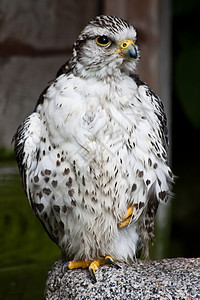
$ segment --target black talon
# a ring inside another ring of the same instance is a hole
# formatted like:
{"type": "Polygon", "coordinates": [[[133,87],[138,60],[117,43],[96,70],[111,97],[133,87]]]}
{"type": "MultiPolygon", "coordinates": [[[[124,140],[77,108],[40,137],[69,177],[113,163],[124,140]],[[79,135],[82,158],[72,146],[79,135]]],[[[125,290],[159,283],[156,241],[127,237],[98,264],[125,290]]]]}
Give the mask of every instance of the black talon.
{"type": "Polygon", "coordinates": [[[63,264],[62,268],[62,272],[64,275],[65,271],[65,268],[69,266],[69,262],[67,262],[63,264]]]}
{"type": "Polygon", "coordinates": [[[95,284],[97,281],[94,270],[91,268],[89,268],[89,271],[92,278],[95,284]]]}
{"type": "Polygon", "coordinates": [[[107,256],[106,261],[114,266],[118,269],[122,269],[120,268],[122,267],[115,262],[109,257],[108,258],[107,256]]]}

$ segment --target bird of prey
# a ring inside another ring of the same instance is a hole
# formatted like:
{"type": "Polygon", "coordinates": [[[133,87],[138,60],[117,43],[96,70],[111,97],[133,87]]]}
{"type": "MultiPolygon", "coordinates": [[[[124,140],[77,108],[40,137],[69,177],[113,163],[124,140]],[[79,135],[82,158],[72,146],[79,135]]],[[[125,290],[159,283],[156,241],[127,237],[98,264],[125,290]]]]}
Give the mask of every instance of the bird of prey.
{"type": "Polygon", "coordinates": [[[148,243],[154,239],[154,219],[159,203],[166,202],[170,196],[170,186],[175,177],[168,165],[168,143],[166,119],[162,102],[155,94],[134,72],[140,55],[136,42],[136,31],[132,25],[118,17],[100,15],[90,21],[80,34],[74,44],[71,59],[60,68],[56,78],[42,93],[33,113],[29,115],[19,127],[13,139],[15,143],[15,154],[22,180],[23,187],[32,209],[43,225],[52,240],[56,242],[68,262],[63,265],[70,269],[82,267],[89,268],[92,277],[96,281],[95,272],[101,264],[110,263],[118,266],[117,262],[131,263],[143,251],[148,255],[148,243]]]}

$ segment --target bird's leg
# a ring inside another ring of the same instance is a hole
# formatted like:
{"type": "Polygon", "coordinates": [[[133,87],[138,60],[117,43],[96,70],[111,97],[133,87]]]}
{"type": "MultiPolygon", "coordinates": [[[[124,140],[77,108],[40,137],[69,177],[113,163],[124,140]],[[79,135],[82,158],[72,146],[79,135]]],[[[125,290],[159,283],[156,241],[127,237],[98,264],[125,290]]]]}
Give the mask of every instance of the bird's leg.
{"type": "MultiPolygon", "coordinates": [[[[88,268],[91,276],[95,283],[96,281],[95,271],[98,270],[99,266],[103,264],[109,263],[114,265],[115,267],[120,268],[120,266],[114,262],[114,261],[111,256],[107,256],[104,258],[100,258],[100,259],[84,261],[85,260],[75,261],[70,261],[65,263],[62,269],[64,274],[64,272],[66,267],[71,270],[71,269],[80,268],[88,268]]],[[[126,226],[130,223],[132,217],[133,211],[133,206],[131,205],[127,208],[127,212],[123,215],[122,220],[118,225],[119,228],[122,228],[126,226]]]]}
{"type": "Polygon", "coordinates": [[[83,260],[79,261],[70,261],[64,264],[62,269],[64,274],[64,272],[66,267],[68,267],[70,270],[76,268],[89,268],[89,271],[91,276],[95,283],[97,280],[96,281],[95,271],[98,270],[99,266],[104,264],[109,263],[113,265],[118,268],[120,268],[120,266],[114,262],[114,261],[111,256],[107,256],[104,258],[97,259],[93,261],[92,260],[84,261],[83,260]]]}
{"type": "Polygon", "coordinates": [[[130,223],[132,217],[133,211],[133,207],[131,204],[127,209],[127,211],[122,218],[122,223],[121,221],[118,225],[119,228],[122,228],[126,226],[130,223]]]}

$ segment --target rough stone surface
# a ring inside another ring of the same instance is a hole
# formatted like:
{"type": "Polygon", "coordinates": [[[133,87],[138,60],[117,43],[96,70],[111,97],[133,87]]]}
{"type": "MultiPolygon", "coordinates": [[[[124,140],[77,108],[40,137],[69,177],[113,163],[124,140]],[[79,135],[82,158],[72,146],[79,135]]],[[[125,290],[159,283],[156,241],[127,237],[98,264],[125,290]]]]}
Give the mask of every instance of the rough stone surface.
{"type": "Polygon", "coordinates": [[[193,258],[189,259],[183,258],[178,258],[174,259],[165,259],[158,261],[137,260],[133,265],[121,264],[122,269],[117,269],[113,266],[109,265],[102,265],[96,273],[97,283],[93,284],[87,269],[66,270],[64,275],[62,271],[63,260],[56,261],[48,273],[46,284],[45,299],[49,300],[76,299],[186,299],[190,300],[195,299],[200,299],[200,258],[193,258]]]}

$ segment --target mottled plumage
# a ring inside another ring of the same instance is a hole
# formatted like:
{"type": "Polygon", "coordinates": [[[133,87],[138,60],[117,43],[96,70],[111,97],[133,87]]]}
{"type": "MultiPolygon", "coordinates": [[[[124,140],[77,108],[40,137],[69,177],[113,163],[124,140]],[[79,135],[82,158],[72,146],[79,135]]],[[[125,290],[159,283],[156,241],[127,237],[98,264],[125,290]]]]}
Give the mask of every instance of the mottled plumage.
{"type": "Polygon", "coordinates": [[[89,22],[74,44],[72,57],[58,72],[56,80],[45,89],[39,99],[34,112],[26,118],[15,134],[15,153],[22,179],[23,186],[32,209],[43,224],[49,235],[58,245],[68,260],[86,260],[98,258],[108,255],[118,261],[130,262],[139,254],[142,248],[148,250],[148,242],[154,238],[154,218],[160,202],[167,202],[170,195],[170,184],[173,180],[173,175],[167,163],[168,147],[166,120],[162,102],[147,85],[142,82],[134,72],[139,56],[138,49],[135,45],[136,37],[135,29],[128,23],[120,18],[108,16],[100,16],[89,22]],[[131,223],[123,228],[117,227],[129,205],[133,205],[133,213],[131,223]]]}

